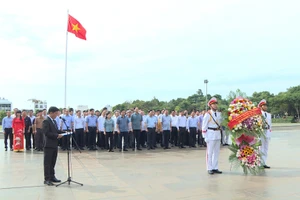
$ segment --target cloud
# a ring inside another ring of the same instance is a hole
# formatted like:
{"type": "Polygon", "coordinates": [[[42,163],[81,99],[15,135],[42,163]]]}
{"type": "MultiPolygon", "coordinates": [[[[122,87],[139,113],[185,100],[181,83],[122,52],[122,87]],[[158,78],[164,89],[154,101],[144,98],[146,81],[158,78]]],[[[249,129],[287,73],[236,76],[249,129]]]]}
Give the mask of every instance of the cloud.
{"type": "Polygon", "coordinates": [[[1,65],[7,75],[0,80],[0,85],[11,83],[0,92],[12,101],[22,104],[18,95],[11,91],[26,91],[22,98],[31,98],[46,99],[53,105],[63,106],[67,9],[87,29],[87,41],[81,40],[68,33],[68,104],[74,107],[80,104],[87,104],[93,107],[109,104],[113,105],[129,99],[150,99],[154,96],[160,99],[167,100],[192,94],[200,88],[204,91],[203,79],[209,79],[209,93],[225,96],[232,90],[239,88],[249,94],[254,91],[269,90],[275,93],[297,83],[296,71],[299,64],[298,58],[300,29],[297,25],[300,17],[297,7],[298,1],[260,1],[216,0],[208,1],[190,0],[185,2],[172,0],[160,1],[156,0],[149,2],[135,0],[121,1],[86,1],[72,0],[61,1],[14,0],[3,3],[0,9],[1,30],[0,35],[1,65]]]}

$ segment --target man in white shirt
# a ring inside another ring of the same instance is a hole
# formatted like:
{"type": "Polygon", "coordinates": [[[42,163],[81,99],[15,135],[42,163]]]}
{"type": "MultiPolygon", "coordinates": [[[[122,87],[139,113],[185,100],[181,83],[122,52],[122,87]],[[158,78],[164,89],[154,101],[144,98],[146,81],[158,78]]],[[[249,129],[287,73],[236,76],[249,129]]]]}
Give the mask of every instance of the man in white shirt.
{"type": "Polygon", "coordinates": [[[32,126],[30,127],[29,132],[30,134],[30,138],[32,138],[32,144],[30,140],[30,148],[34,147],[32,148],[35,149],[35,141],[33,131],[33,126],[35,118],[35,116],[33,114],[33,110],[29,110],[29,114],[28,117],[30,118],[32,126]]]}
{"type": "Polygon", "coordinates": [[[11,115],[12,118],[15,118],[16,117],[16,113],[18,110],[18,108],[14,108],[13,111],[14,114],[11,115]]]}
{"type": "Polygon", "coordinates": [[[146,130],[147,128],[145,124],[146,123],[147,115],[145,115],[144,111],[141,110],[140,113],[142,116],[142,120],[141,135],[141,139],[140,137],[141,141],[141,144],[142,148],[146,148],[146,144],[145,146],[147,136],[146,134],[146,130]]]}
{"type": "MultiPolygon", "coordinates": [[[[81,112],[80,110],[77,110],[76,113],[77,116],[75,117],[74,122],[74,131],[75,137],[78,147],[82,150],[84,150],[84,140],[85,124],[85,119],[86,118],[82,117],[81,112]]],[[[75,144],[75,148],[77,149],[77,147],[75,144]]]]}
{"type": "Polygon", "coordinates": [[[118,110],[114,112],[114,116],[112,118],[114,121],[114,137],[113,135],[114,139],[113,137],[114,144],[113,145],[115,150],[118,146],[118,133],[117,124],[117,120],[120,115],[120,112],[118,110]]]}
{"type": "Polygon", "coordinates": [[[221,135],[221,126],[220,128],[222,117],[220,112],[217,112],[218,107],[217,102],[218,104],[217,100],[214,96],[208,103],[208,105],[211,109],[204,114],[202,125],[202,131],[203,137],[204,137],[207,144],[207,169],[209,174],[219,174],[223,173],[218,169],[218,163],[220,147],[221,135]]]}
{"type": "Polygon", "coordinates": [[[175,146],[178,146],[178,131],[177,127],[178,119],[178,115],[177,117],[176,112],[174,109],[171,113],[171,144],[172,148],[175,144],[175,146]]]}
{"type": "Polygon", "coordinates": [[[271,137],[271,133],[272,123],[271,114],[267,112],[267,103],[265,99],[262,99],[258,105],[258,106],[261,110],[262,114],[262,116],[264,119],[267,125],[264,128],[265,133],[265,137],[262,137],[261,140],[262,144],[260,148],[262,154],[262,158],[264,166],[262,166],[266,169],[268,169],[271,167],[266,164],[268,153],[269,144],[271,137]]]}
{"type": "Polygon", "coordinates": [[[179,133],[179,148],[185,148],[184,143],[185,145],[184,137],[187,130],[186,128],[187,120],[186,116],[185,116],[183,111],[180,111],[180,116],[178,118],[177,125],[177,129],[179,133]]]}
{"type": "Polygon", "coordinates": [[[101,114],[98,118],[98,127],[97,142],[97,146],[101,148],[102,151],[105,147],[107,147],[108,150],[108,143],[107,146],[106,145],[104,131],[104,125],[106,114],[106,110],[103,110],[101,114]]]}

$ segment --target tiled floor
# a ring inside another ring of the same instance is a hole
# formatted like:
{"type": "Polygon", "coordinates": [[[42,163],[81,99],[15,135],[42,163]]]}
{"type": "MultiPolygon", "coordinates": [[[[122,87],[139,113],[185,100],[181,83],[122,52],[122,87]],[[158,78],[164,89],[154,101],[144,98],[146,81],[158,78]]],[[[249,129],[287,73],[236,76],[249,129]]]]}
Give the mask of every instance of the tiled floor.
{"type": "MultiPolygon", "coordinates": [[[[300,199],[300,130],[298,126],[285,129],[279,128],[274,131],[270,145],[268,164],[273,167],[262,176],[244,175],[241,170],[231,171],[228,161],[229,149],[222,147],[219,164],[223,174],[219,175],[208,175],[205,168],[205,148],[180,150],[176,148],[166,151],[159,149],[152,151],[133,152],[129,151],[125,153],[100,151],[94,152],[85,151],[81,153],[73,150],[72,159],[72,180],[84,183],[82,187],[75,184],[53,187],[43,186],[43,153],[31,152],[33,151],[19,153],[13,152],[4,152],[3,147],[3,139],[1,139],[0,150],[0,199],[26,199],[30,200],[41,199],[52,200],[69,199],[90,199],[94,200],[109,199],[136,200],[151,199],[214,200],[265,200],[300,199]]],[[[67,180],[67,161],[66,152],[59,152],[56,168],[57,177],[63,180],[67,180]]]]}

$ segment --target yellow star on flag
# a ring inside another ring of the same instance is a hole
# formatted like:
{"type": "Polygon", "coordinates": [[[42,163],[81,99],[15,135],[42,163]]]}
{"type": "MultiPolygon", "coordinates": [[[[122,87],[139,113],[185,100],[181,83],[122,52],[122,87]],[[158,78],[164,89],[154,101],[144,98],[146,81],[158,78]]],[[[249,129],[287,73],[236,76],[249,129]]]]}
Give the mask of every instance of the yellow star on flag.
{"type": "Polygon", "coordinates": [[[73,28],[71,29],[77,32],[81,29],[79,28],[77,23],[75,26],[73,23],[72,26],[73,28]]]}

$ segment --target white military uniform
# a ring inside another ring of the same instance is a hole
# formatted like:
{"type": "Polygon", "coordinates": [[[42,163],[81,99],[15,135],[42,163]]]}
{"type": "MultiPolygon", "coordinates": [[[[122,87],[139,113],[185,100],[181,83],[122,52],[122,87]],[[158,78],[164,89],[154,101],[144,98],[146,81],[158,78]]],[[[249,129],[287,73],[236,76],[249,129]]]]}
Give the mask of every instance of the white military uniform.
{"type": "Polygon", "coordinates": [[[260,151],[261,149],[263,164],[266,164],[266,160],[267,160],[269,144],[271,137],[271,129],[272,123],[271,114],[267,112],[261,111],[262,113],[263,118],[264,116],[266,123],[267,121],[268,126],[265,130],[265,133],[266,137],[262,137],[261,140],[262,144],[261,147],[260,151]]]}
{"type": "Polygon", "coordinates": [[[219,127],[216,123],[216,122],[220,125],[221,125],[222,119],[221,113],[210,110],[209,113],[206,113],[203,118],[202,125],[202,134],[207,144],[206,163],[207,161],[207,170],[218,170],[218,161],[220,149],[221,134],[221,130],[211,130],[210,128],[214,129],[218,129],[219,127]],[[214,119],[216,120],[214,122],[213,118],[214,119]]]}

